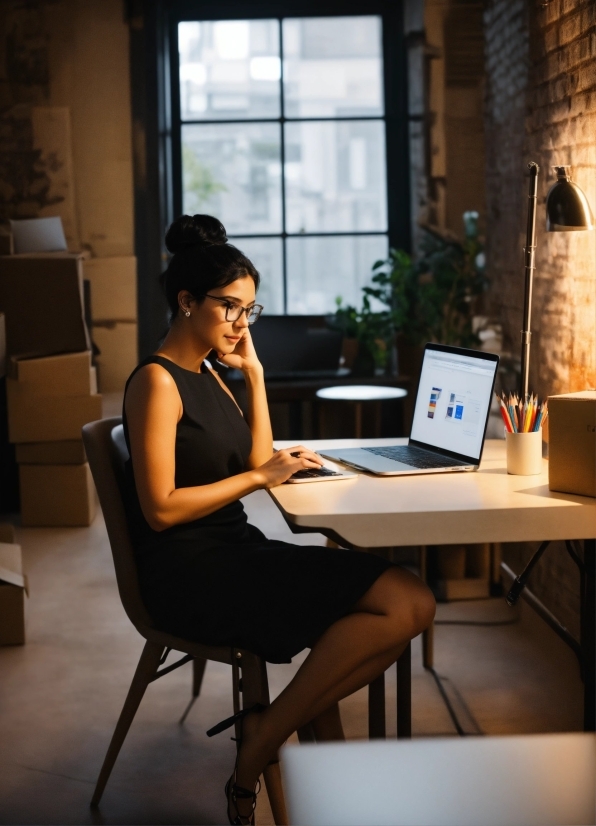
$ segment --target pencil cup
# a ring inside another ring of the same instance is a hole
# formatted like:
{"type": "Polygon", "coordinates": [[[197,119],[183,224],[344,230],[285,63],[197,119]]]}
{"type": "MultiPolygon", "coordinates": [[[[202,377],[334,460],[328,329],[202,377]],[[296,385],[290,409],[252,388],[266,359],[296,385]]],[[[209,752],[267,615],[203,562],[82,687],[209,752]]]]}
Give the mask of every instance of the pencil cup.
{"type": "Polygon", "coordinates": [[[527,476],[540,474],[542,470],[542,434],[539,430],[534,432],[524,432],[518,433],[505,431],[506,441],[507,469],[508,474],[527,476]]]}

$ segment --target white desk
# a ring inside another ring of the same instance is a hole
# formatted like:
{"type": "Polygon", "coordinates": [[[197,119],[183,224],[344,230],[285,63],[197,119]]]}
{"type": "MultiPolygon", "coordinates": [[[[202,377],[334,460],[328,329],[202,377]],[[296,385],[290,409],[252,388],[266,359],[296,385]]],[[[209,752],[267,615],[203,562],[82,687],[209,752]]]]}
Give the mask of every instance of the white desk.
{"type": "MultiPolygon", "coordinates": [[[[548,491],[547,461],[542,475],[529,477],[509,476],[506,471],[504,440],[487,440],[479,472],[393,477],[377,477],[364,473],[351,480],[279,486],[269,493],[294,532],[320,532],[350,547],[363,548],[421,545],[584,539],[586,577],[582,597],[582,646],[585,676],[585,727],[594,731],[596,714],[595,637],[596,499],[548,491]]],[[[375,439],[371,440],[331,440],[307,441],[306,445],[313,449],[349,446],[379,446],[408,442],[404,439],[375,439]]],[[[276,442],[277,447],[291,446],[289,442],[276,442]]]]}

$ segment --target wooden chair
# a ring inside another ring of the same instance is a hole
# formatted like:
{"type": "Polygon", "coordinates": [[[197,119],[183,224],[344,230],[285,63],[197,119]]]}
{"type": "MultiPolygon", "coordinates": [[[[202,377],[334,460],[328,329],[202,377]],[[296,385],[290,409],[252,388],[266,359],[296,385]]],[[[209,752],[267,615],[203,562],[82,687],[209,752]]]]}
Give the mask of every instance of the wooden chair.
{"type": "MultiPolygon", "coordinates": [[[[232,668],[232,687],[234,712],[258,702],[267,705],[270,701],[265,661],[250,652],[232,648],[207,646],[179,638],[156,628],[149,617],[141,599],[133,550],[129,534],[123,500],[124,463],[128,457],[120,416],[89,423],[83,427],[83,440],[103,512],[114,561],[118,588],[123,606],[131,622],[146,641],[125,702],[106,755],[91,802],[92,807],[98,805],[116,760],[140,703],[149,684],[188,662],[193,662],[193,683],[191,700],[182,718],[182,722],[200,691],[203,674],[208,660],[230,664],[232,668]],[[172,665],[164,666],[165,661],[171,650],[181,652],[184,656],[172,665]]],[[[283,795],[279,763],[272,763],[264,770],[264,779],[275,823],[284,824],[288,822],[283,795]]]]}

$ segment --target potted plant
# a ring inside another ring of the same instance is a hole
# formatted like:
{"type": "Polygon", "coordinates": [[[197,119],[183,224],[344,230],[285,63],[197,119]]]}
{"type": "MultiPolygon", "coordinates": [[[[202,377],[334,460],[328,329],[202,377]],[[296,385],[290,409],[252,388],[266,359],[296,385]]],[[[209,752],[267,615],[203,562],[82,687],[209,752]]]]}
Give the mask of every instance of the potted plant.
{"type": "Polygon", "coordinates": [[[479,298],[486,288],[483,245],[478,233],[478,212],[465,212],[464,217],[464,241],[449,237],[427,227],[421,256],[415,263],[405,251],[391,249],[387,260],[376,262],[373,266],[372,286],[363,287],[364,296],[376,299],[386,306],[394,329],[398,334],[397,339],[400,361],[400,371],[416,376],[419,371],[424,343],[430,341],[472,348],[481,343],[473,324],[479,298]]]}
{"type": "Polygon", "coordinates": [[[343,305],[341,297],[336,298],[337,310],[328,320],[330,326],[341,331],[344,336],[344,358],[355,376],[371,376],[378,372],[382,373],[386,370],[391,349],[391,341],[394,336],[394,328],[391,314],[387,311],[376,312],[372,310],[369,296],[364,294],[361,310],[349,305],[343,305]]]}
{"type": "Polygon", "coordinates": [[[373,264],[372,285],[363,287],[362,309],[343,305],[341,298],[336,299],[337,311],[329,320],[331,326],[342,331],[347,340],[357,342],[358,352],[352,368],[355,375],[372,375],[391,366],[393,349],[397,343],[400,373],[416,377],[420,370],[424,343],[429,341],[466,347],[479,346],[480,340],[472,325],[479,298],[486,289],[483,246],[478,231],[478,212],[465,212],[464,217],[464,241],[449,237],[427,227],[421,255],[415,262],[404,250],[390,249],[388,258],[373,264]],[[372,310],[373,299],[384,307],[379,311],[372,310]]]}

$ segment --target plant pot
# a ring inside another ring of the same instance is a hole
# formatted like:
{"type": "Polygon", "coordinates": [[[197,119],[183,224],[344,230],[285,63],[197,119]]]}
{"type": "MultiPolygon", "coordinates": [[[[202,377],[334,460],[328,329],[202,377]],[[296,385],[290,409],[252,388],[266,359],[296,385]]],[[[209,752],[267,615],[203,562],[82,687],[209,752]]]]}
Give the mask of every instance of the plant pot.
{"type": "Polygon", "coordinates": [[[375,361],[373,356],[369,349],[360,342],[359,343],[358,350],[352,366],[352,376],[371,377],[375,375],[375,361]]]}
{"type": "Polygon", "coordinates": [[[354,363],[357,357],[359,344],[357,339],[344,336],[342,344],[342,352],[343,366],[351,370],[353,369],[354,363]]]}

